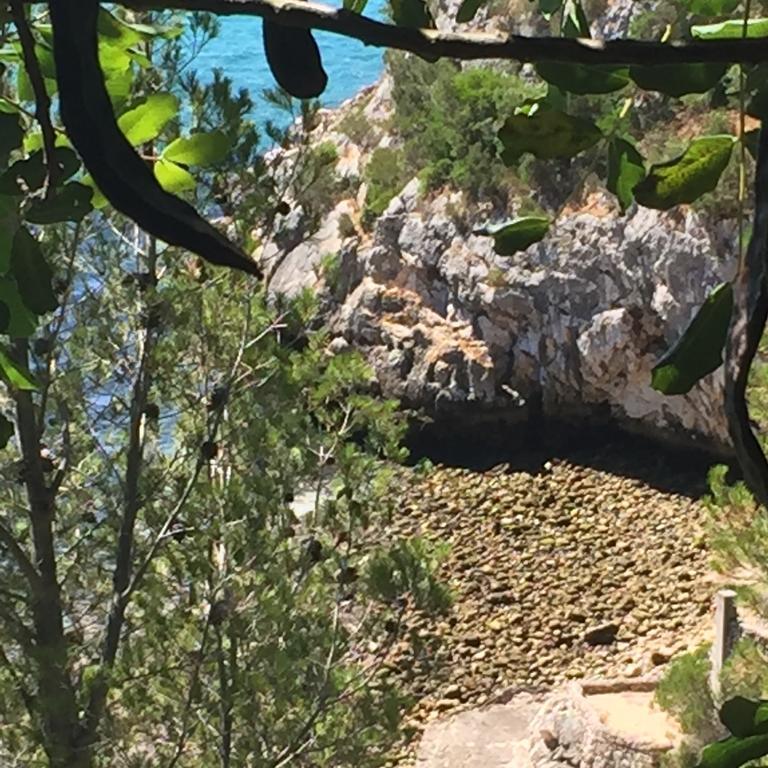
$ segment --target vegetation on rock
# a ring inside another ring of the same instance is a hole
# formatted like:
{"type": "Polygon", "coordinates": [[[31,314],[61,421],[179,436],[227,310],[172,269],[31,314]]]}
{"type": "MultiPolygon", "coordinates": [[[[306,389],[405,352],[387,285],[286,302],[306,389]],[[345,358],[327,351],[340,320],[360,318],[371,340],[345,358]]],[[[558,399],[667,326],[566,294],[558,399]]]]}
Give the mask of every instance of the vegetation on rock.
{"type": "MultiPolygon", "coordinates": [[[[402,429],[394,404],[375,398],[366,366],[357,355],[327,351],[310,296],[275,307],[241,275],[210,275],[207,265],[178,257],[179,246],[213,263],[261,277],[262,267],[242,249],[271,239],[276,218],[298,210],[315,226],[335,194],[335,149],[302,142],[287,172],[258,158],[247,95],[234,96],[225,76],[202,88],[181,54],[185,26],[175,13],[131,14],[90,1],[10,2],[0,6],[5,67],[0,82],[0,330],[9,339],[0,349],[0,369],[7,391],[0,423],[5,462],[6,517],[1,522],[0,652],[5,761],[73,768],[115,763],[313,765],[380,765],[397,729],[398,694],[387,685],[368,685],[395,638],[409,600],[424,610],[446,608],[447,596],[432,574],[441,555],[419,541],[366,552],[363,533],[394,496],[378,457],[399,458],[402,429]],[[290,504],[303,482],[314,489],[314,503],[302,522],[290,504]],[[226,214],[227,236],[198,212],[226,214]],[[49,114],[52,99],[59,108],[61,124],[49,114]],[[371,640],[365,659],[355,643],[371,640]]],[[[558,39],[510,42],[501,55],[534,61],[535,74],[400,59],[408,75],[394,80],[404,167],[417,168],[428,188],[453,183],[476,195],[500,197],[532,168],[553,168],[552,187],[568,195],[572,170],[598,172],[623,210],[635,204],[663,210],[701,200],[734,168],[739,251],[743,250],[750,140],[747,117],[762,118],[764,43],[767,21],[733,0],[674,3],[661,44],[585,43],[593,31],[580,0],[542,0],[539,9],[558,39]],[[657,158],[640,140],[644,128],[636,103],[702,94],[735,116],[736,129],[693,130],[679,147],[657,158]]],[[[732,312],[719,313],[719,328],[684,338],[683,381],[709,374],[723,344],[726,352],[726,402],[735,447],[756,502],[768,506],[768,462],[752,431],[744,400],[747,375],[768,315],[765,275],[768,234],[768,134],[760,131],[757,155],[756,212],[750,245],[740,260],[732,312]]],[[[471,59],[499,50],[494,42],[418,32],[437,25],[424,0],[392,0],[393,25],[372,25],[357,17],[366,3],[351,2],[342,13],[261,4],[268,61],[277,81],[297,97],[318,96],[328,80],[310,28],[316,25],[435,58],[452,51],[471,59]]],[[[735,699],[721,708],[720,719],[731,735],[703,749],[701,768],[735,768],[768,754],[767,703],[735,699]]],[[[743,562],[757,558],[764,512],[756,510],[741,528],[726,526],[719,547],[743,562]]],[[[540,217],[533,234],[509,243],[521,222],[486,229],[503,255],[543,237],[550,223],[540,217]]],[[[373,167],[371,210],[383,210],[401,169],[373,167]]],[[[211,17],[195,12],[185,28],[197,47],[216,32],[211,17]]],[[[458,9],[460,22],[474,18],[482,5],[471,0],[458,9]]],[[[612,623],[583,636],[588,643],[619,631],[612,623]]],[[[312,122],[313,108],[304,106],[303,128],[312,122]]],[[[656,387],[669,395],[675,391],[665,378],[656,387]]]]}

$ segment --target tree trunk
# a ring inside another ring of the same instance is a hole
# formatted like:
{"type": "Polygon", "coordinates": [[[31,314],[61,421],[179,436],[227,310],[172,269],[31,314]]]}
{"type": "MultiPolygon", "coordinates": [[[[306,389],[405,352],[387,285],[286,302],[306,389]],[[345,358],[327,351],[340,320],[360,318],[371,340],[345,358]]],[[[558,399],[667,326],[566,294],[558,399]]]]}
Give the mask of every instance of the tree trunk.
{"type": "MultiPolygon", "coordinates": [[[[68,648],[63,626],[63,609],[57,573],[53,525],[55,510],[53,495],[47,484],[41,459],[41,447],[34,403],[30,392],[22,391],[15,394],[18,429],[24,465],[24,476],[29,506],[29,512],[34,550],[34,563],[40,578],[32,592],[31,604],[34,629],[34,646],[32,654],[37,674],[37,692],[35,702],[42,733],[43,743],[51,768],[88,768],[92,764],[90,749],[83,749],[78,745],[79,717],[76,693],[69,674],[68,648]]],[[[16,361],[26,368],[28,361],[27,340],[16,340],[13,350],[16,361]]]]}

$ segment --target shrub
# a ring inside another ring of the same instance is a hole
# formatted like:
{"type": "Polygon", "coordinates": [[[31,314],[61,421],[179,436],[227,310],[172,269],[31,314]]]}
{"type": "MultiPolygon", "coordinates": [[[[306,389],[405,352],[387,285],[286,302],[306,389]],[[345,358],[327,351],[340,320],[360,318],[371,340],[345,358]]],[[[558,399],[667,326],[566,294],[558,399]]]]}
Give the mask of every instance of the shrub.
{"type": "Polygon", "coordinates": [[[446,545],[430,543],[421,538],[413,538],[376,551],[369,559],[365,573],[365,580],[370,593],[385,602],[392,602],[409,596],[418,609],[437,614],[445,613],[451,607],[452,599],[450,591],[437,577],[436,572],[448,553],[446,545]]]}
{"type": "Polygon", "coordinates": [[[338,149],[333,142],[327,141],[307,148],[298,161],[296,175],[292,185],[297,202],[302,206],[316,228],[323,215],[329,211],[346,191],[344,180],[338,178],[335,168],[338,158],[338,149]]]}
{"type": "Polygon", "coordinates": [[[716,729],[715,718],[715,709],[710,690],[708,678],[710,666],[708,644],[673,661],[658,686],[656,692],[656,699],[659,705],[677,719],[681,728],[685,733],[693,736],[714,735],[716,729]]]}
{"type": "MultiPolygon", "coordinates": [[[[698,756],[703,746],[724,736],[725,731],[719,720],[709,686],[710,663],[708,645],[679,658],[672,663],[657,687],[656,698],[660,706],[676,718],[687,737],[677,750],[666,756],[662,768],[694,768],[698,763],[698,756]]],[[[724,665],[720,680],[722,700],[726,701],[736,696],[741,696],[751,699],[765,698],[768,693],[768,669],[760,649],[752,639],[744,638],[738,642],[724,665]]],[[[761,762],[749,765],[766,765],[761,762]]]]}
{"type": "Polygon", "coordinates": [[[403,138],[406,163],[415,173],[419,171],[428,189],[451,183],[476,197],[483,195],[496,196],[505,191],[507,178],[515,175],[499,162],[498,154],[500,146],[497,133],[505,118],[527,99],[543,93],[544,85],[531,85],[515,74],[498,68],[476,67],[462,69],[450,61],[440,61],[433,64],[400,53],[389,56],[390,70],[394,78],[395,128],[403,138]]]}
{"type": "Polygon", "coordinates": [[[358,104],[348,109],[338,125],[338,130],[343,133],[356,144],[364,144],[368,133],[370,129],[370,123],[364,112],[368,99],[364,103],[358,104]]]}
{"type": "Polygon", "coordinates": [[[368,185],[364,215],[365,219],[382,214],[392,199],[403,187],[408,180],[408,174],[402,149],[386,148],[378,148],[373,153],[364,173],[364,178],[368,185]]]}

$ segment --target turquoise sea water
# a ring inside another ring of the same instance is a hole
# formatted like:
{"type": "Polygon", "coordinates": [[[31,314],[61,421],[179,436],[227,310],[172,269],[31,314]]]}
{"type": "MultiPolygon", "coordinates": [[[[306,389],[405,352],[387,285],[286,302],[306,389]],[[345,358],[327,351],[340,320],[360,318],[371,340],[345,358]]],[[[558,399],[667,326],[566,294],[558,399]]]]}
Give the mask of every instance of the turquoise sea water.
{"type": "MultiPolygon", "coordinates": [[[[276,86],[265,59],[262,42],[261,20],[257,18],[232,16],[222,18],[220,35],[205,47],[196,61],[196,67],[202,80],[206,81],[214,67],[222,69],[233,81],[236,88],[247,87],[256,102],[253,118],[260,125],[268,119],[285,124],[287,117],[260,98],[263,89],[276,86]]],[[[315,33],[329,80],[328,86],[321,98],[323,106],[335,106],[377,80],[383,69],[383,49],[366,46],[354,40],[324,32],[315,33]]],[[[380,19],[384,0],[371,0],[365,14],[380,19]]]]}

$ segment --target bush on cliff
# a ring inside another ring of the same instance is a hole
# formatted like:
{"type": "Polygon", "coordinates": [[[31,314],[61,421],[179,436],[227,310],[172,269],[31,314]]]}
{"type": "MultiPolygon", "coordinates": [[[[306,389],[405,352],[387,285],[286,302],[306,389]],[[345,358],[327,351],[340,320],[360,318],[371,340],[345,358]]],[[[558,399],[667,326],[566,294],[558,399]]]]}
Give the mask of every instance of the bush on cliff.
{"type": "Polygon", "coordinates": [[[415,57],[397,53],[387,56],[394,83],[393,96],[395,104],[394,127],[404,141],[405,162],[414,175],[420,174],[426,186],[431,189],[450,184],[467,191],[475,197],[503,195],[508,184],[516,181],[514,171],[504,167],[498,157],[501,145],[497,134],[503,119],[528,98],[534,98],[543,94],[544,88],[541,83],[530,84],[513,72],[502,69],[476,66],[462,69],[452,62],[444,60],[431,64],[415,57]]]}

